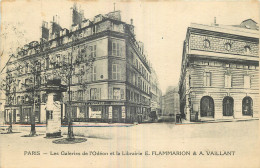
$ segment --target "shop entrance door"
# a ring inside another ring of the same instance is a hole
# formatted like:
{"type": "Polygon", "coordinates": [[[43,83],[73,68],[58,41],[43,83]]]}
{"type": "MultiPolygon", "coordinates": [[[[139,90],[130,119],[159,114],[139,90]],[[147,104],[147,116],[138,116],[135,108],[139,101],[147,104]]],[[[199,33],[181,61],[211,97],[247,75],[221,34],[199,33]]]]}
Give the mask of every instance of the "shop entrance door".
{"type": "Polygon", "coordinates": [[[223,100],[223,116],[233,116],[233,108],[234,104],[232,103],[234,102],[232,97],[225,97],[223,100]]]}
{"type": "Polygon", "coordinates": [[[120,106],[113,106],[113,122],[120,122],[121,117],[120,114],[120,106]]]}
{"type": "Polygon", "coordinates": [[[13,112],[13,123],[16,123],[16,109],[14,109],[13,112]]]}

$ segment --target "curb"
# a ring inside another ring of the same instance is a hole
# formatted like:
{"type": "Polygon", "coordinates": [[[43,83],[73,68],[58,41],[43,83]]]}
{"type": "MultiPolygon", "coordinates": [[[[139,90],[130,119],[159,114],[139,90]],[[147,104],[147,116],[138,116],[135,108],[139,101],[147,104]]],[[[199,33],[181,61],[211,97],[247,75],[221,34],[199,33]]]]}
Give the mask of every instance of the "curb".
{"type": "Polygon", "coordinates": [[[244,119],[230,120],[218,120],[204,121],[193,122],[179,123],[174,124],[177,125],[183,125],[196,124],[200,124],[215,123],[230,122],[235,122],[250,121],[255,121],[260,119],[256,118],[254,119],[244,119]]]}

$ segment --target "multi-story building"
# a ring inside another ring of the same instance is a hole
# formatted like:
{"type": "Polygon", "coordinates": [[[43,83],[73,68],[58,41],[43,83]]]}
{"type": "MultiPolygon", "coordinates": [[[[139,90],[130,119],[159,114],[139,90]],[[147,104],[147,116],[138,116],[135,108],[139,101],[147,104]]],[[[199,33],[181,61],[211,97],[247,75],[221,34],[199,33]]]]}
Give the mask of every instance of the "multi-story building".
{"type": "Polygon", "coordinates": [[[158,78],[156,73],[154,69],[151,66],[151,77],[150,81],[151,89],[150,94],[151,92],[151,112],[153,112],[158,116],[160,116],[162,113],[162,93],[160,89],[158,78]]]}
{"type": "Polygon", "coordinates": [[[219,25],[215,23],[211,25],[191,24],[187,31],[186,37],[183,48],[182,63],[181,73],[179,83],[180,105],[181,113],[185,116],[187,120],[225,120],[258,118],[259,102],[259,32],[257,23],[251,19],[249,19],[242,22],[240,25],[230,26],[219,25]]]}
{"type": "Polygon", "coordinates": [[[164,116],[168,116],[170,115],[174,117],[175,119],[176,114],[179,114],[180,112],[179,104],[179,100],[178,87],[170,86],[169,86],[166,91],[165,95],[162,96],[162,115],[164,116]]]}
{"type": "MultiPolygon", "coordinates": [[[[71,61],[73,65],[72,78],[70,86],[71,108],[73,121],[125,122],[141,121],[149,116],[150,108],[151,91],[150,82],[151,70],[145,54],[143,44],[135,39],[133,20],[131,20],[131,24],[121,21],[120,11],[111,12],[105,15],[98,14],[93,20],[85,19],[82,11],[79,11],[75,6],[71,9],[72,19],[72,25],[70,30],[60,27],[57,15],[49,28],[47,22],[43,22],[42,29],[42,37],[40,42],[34,41],[23,47],[18,49],[18,53],[13,55],[11,60],[7,63],[7,74],[8,78],[13,80],[12,85],[8,89],[7,97],[8,97],[5,107],[6,114],[11,111],[14,117],[14,122],[19,122],[23,123],[30,122],[32,107],[32,93],[27,91],[25,86],[34,85],[34,92],[36,122],[44,123],[46,120],[46,93],[41,89],[49,79],[61,79],[63,84],[68,85],[66,77],[66,73],[68,73],[62,65],[71,61]],[[37,75],[33,72],[37,69],[37,75]]],[[[69,94],[66,92],[62,94],[62,119],[66,120],[68,110],[69,94]]]]}

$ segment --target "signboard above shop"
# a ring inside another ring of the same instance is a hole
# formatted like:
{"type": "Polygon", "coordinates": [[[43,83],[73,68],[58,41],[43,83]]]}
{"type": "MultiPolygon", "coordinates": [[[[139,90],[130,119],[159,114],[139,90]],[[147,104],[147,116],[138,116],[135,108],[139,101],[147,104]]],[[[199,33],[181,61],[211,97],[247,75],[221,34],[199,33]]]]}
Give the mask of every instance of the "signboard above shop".
{"type": "Polygon", "coordinates": [[[125,103],[123,102],[111,102],[97,101],[93,101],[86,103],[89,105],[125,105],[125,103]]]}

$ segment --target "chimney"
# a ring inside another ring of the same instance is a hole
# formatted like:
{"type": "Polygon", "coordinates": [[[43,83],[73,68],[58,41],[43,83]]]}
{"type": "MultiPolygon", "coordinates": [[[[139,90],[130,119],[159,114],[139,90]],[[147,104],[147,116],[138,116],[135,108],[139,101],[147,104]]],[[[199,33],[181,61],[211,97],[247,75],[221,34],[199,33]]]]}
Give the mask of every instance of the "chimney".
{"type": "Polygon", "coordinates": [[[216,25],[216,17],[214,17],[214,25],[216,25]]]}
{"type": "Polygon", "coordinates": [[[42,38],[46,40],[50,39],[49,38],[49,35],[48,22],[44,21],[43,20],[41,29],[42,33],[42,38]]]}
{"type": "Polygon", "coordinates": [[[133,19],[130,19],[131,25],[133,25],[133,19]]]}

